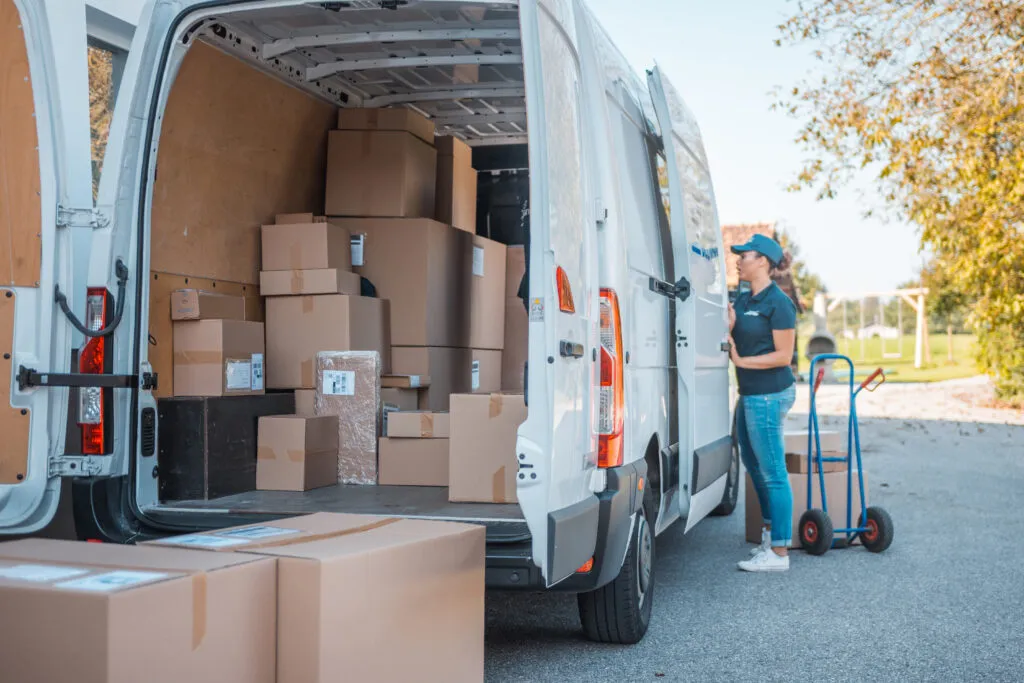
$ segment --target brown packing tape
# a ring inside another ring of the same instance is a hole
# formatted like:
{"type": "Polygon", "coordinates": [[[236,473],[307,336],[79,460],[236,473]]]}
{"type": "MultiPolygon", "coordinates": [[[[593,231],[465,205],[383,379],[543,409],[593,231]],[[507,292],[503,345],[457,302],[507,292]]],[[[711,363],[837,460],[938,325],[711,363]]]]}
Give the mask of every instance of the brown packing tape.
{"type": "Polygon", "coordinates": [[[297,239],[291,246],[289,250],[289,262],[293,269],[302,269],[302,255],[301,242],[297,239]]]}
{"type": "Polygon", "coordinates": [[[432,437],[434,432],[433,425],[434,420],[432,413],[421,413],[420,418],[420,436],[427,438],[432,437]]]}
{"type": "Polygon", "coordinates": [[[313,359],[302,361],[300,368],[300,379],[303,387],[315,387],[315,380],[313,366],[313,359]]]}
{"type": "Polygon", "coordinates": [[[502,394],[490,394],[489,405],[489,417],[494,418],[500,415],[502,411],[502,394]]]}
{"type": "Polygon", "coordinates": [[[276,459],[276,454],[273,448],[263,446],[257,448],[257,460],[271,460],[276,459]]]}
{"type": "Polygon", "coordinates": [[[205,637],[207,628],[207,578],[205,573],[198,573],[193,575],[192,580],[192,650],[198,649],[205,637]]]}
{"type": "Polygon", "coordinates": [[[221,351],[206,351],[199,350],[195,351],[174,351],[173,356],[175,365],[196,365],[219,364],[223,360],[223,355],[221,351]]]}
{"type": "Polygon", "coordinates": [[[303,462],[306,458],[306,453],[304,449],[288,449],[287,452],[288,460],[295,462],[303,462]]]}
{"type": "Polygon", "coordinates": [[[379,117],[379,109],[369,109],[367,114],[368,126],[373,129],[375,129],[378,127],[379,117]]]}
{"type": "Polygon", "coordinates": [[[507,501],[505,495],[505,480],[506,466],[502,465],[495,472],[492,479],[492,500],[497,503],[506,503],[507,501]]]}
{"type": "Polygon", "coordinates": [[[305,282],[304,271],[300,270],[291,270],[290,288],[290,292],[294,294],[302,292],[305,282]]]}
{"type": "Polygon", "coordinates": [[[303,314],[308,314],[313,313],[314,309],[315,300],[313,296],[303,296],[301,309],[303,314]]]}

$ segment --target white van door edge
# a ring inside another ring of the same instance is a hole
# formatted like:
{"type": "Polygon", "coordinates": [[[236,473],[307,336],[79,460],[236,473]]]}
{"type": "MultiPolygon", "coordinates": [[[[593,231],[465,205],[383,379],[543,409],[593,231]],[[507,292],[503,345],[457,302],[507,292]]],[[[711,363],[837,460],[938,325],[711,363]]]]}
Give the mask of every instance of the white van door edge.
{"type": "Polygon", "coordinates": [[[672,85],[656,65],[649,73],[649,86],[663,141],[669,186],[670,222],[676,277],[686,277],[689,283],[689,294],[675,305],[675,341],[677,357],[680,515],[686,519],[686,531],[690,530],[722,502],[732,458],[729,403],[727,297],[722,239],[707,161],[696,120],[672,85]]]}

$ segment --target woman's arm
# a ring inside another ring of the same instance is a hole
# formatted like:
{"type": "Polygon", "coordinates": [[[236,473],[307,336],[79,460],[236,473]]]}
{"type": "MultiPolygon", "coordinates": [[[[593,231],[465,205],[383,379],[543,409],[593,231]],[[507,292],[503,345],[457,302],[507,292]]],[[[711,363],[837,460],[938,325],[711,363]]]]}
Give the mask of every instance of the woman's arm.
{"type": "Polygon", "coordinates": [[[735,343],[730,339],[731,345],[731,358],[736,367],[744,369],[770,369],[789,366],[792,361],[795,339],[795,329],[772,330],[773,339],[776,350],[768,354],[756,356],[740,357],[737,351],[735,343]]]}

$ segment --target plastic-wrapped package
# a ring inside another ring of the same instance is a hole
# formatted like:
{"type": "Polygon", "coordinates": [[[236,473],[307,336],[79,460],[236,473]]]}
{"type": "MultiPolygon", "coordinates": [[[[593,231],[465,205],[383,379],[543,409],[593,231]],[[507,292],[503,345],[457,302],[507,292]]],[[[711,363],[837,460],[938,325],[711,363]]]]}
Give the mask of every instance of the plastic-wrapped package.
{"type": "Polygon", "coordinates": [[[316,366],[316,389],[314,411],[316,415],[334,415],[338,416],[339,432],[338,480],[341,483],[376,485],[378,473],[377,446],[380,424],[381,377],[382,371],[380,355],[375,351],[326,351],[317,353],[316,366]]]}

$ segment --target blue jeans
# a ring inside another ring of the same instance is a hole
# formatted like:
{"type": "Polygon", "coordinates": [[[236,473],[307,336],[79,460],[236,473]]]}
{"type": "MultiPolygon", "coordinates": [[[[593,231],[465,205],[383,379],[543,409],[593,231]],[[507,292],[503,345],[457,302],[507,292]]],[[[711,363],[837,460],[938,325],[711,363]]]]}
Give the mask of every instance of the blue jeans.
{"type": "Polygon", "coordinates": [[[795,385],[777,393],[763,395],[741,396],[737,408],[737,436],[742,460],[750,476],[760,504],[764,524],[771,524],[771,543],[773,547],[789,547],[792,537],[793,498],[785,463],[784,423],[786,415],[795,404],[795,385]]]}

